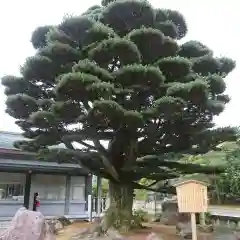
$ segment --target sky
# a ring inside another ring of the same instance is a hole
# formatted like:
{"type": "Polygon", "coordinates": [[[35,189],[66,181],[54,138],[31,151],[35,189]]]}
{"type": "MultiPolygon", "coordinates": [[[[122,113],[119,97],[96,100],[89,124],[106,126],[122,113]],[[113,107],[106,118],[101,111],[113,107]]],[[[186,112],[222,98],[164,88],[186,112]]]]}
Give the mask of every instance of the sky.
{"type": "MultiPolygon", "coordinates": [[[[223,113],[215,119],[216,124],[220,126],[240,126],[240,118],[238,120],[238,115],[240,116],[240,110],[239,106],[240,100],[240,79],[240,49],[238,44],[240,43],[240,17],[238,5],[238,1],[234,0],[223,1],[215,0],[203,0],[199,1],[187,0],[150,0],[153,6],[159,8],[168,8],[180,11],[185,17],[188,24],[188,33],[184,40],[198,40],[212,49],[216,56],[226,56],[235,60],[237,64],[236,69],[226,78],[227,86],[227,92],[230,96],[232,100],[226,107],[223,113]]],[[[82,13],[90,6],[100,3],[100,0],[69,0],[55,1],[43,0],[39,1],[25,0],[15,1],[17,0],[9,0],[0,2],[0,28],[1,32],[0,43],[0,78],[4,75],[19,75],[19,67],[23,64],[26,57],[33,55],[34,51],[30,42],[31,34],[34,29],[38,26],[56,24],[60,23],[64,14],[72,14],[77,15],[82,13]]],[[[0,130],[16,132],[21,131],[14,123],[14,119],[8,116],[5,112],[5,99],[3,87],[0,84],[0,130]]]]}

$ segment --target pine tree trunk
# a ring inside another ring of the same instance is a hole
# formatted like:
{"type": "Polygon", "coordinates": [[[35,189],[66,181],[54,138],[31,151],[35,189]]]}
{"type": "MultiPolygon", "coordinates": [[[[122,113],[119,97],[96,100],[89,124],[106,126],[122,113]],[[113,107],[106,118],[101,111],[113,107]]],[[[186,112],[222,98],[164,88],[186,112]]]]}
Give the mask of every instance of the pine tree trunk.
{"type": "Polygon", "coordinates": [[[116,184],[110,181],[109,182],[109,187],[110,203],[110,207],[114,207],[119,210],[124,211],[126,211],[126,214],[128,214],[128,216],[132,216],[133,198],[133,189],[131,185],[122,185],[116,184]]]}
{"type": "Polygon", "coordinates": [[[131,227],[131,223],[133,219],[132,209],[133,205],[133,189],[131,185],[122,185],[109,181],[109,192],[110,202],[109,207],[105,215],[105,219],[104,224],[106,229],[112,227],[124,229],[126,232],[131,227]]]}

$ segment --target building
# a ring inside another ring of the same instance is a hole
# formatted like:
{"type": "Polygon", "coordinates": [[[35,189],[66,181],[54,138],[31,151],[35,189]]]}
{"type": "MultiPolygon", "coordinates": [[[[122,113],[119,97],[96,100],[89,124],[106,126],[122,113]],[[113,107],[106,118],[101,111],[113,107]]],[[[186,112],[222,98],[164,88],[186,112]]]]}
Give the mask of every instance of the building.
{"type": "Polygon", "coordinates": [[[72,164],[59,164],[55,162],[45,162],[36,160],[34,154],[23,152],[13,147],[13,143],[24,138],[20,134],[0,131],[0,218],[8,218],[13,216],[17,210],[19,208],[24,205],[30,209],[32,209],[33,201],[33,196],[35,192],[39,193],[40,206],[39,210],[46,216],[60,216],[64,215],[73,218],[83,218],[87,217],[87,196],[91,193],[92,183],[92,177],[78,165],[72,164]]]}

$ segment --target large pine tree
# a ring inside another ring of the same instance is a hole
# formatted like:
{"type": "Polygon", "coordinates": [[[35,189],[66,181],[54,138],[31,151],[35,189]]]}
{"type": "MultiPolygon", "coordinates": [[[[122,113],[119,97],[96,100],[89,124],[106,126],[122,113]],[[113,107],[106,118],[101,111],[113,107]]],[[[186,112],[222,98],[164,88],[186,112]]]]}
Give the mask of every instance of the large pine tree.
{"type": "Polygon", "coordinates": [[[184,173],[207,172],[214,170],[199,165],[180,163],[177,158],[184,154],[192,154],[205,153],[223,141],[235,139],[234,130],[230,128],[214,129],[213,117],[223,112],[225,104],[229,102],[229,97],[224,93],[226,86],[224,79],[235,67],[235,62],[228,58],[216,58],[208,47],[197,41],[191,41],[179,44],[178,40],[182,39],[187,33],[187,26],[183,16],[179,12],[166,9],[154,9],[147,0],[103,0],[101,6],[93,6],[80,16],[67,17],[59,25],[38,27],[32,34],[32,44],[36,50],[36,54],[28,58],[21,68],[21,76],[5,76],[2,80],[7,98],[7,113],[16,119],[16,124],[24,131],[23,135],[31,140],[15,143],[18,148],[41,153],[44,159],[50,161],[54,160],[78,163],[93,174],[109,179],[111,203],[117,214],[120,209],[127,219],[131,219],[134,188],[147,188],[139,185],[139,179],[144,178],[158,181],[174,178],[184,173]],[[58,150],[49,147],[61,143],[65,144],[66,148],[58,150]]]}

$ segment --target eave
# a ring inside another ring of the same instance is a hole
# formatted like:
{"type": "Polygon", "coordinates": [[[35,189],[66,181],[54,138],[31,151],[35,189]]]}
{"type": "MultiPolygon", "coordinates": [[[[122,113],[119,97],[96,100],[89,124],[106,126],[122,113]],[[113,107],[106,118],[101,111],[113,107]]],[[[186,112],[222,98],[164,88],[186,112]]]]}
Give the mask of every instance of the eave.
{"type": "Polygon", "coordinates": [[[21,160],[5,159],[1,159],[0,162],[0,171],[4,171],[25,172],[31,172],[36,173],[40,172],[47,173],[51,172],[52,173],[67,173],[72,175],[73,173],[76,174],[88,174],[88,172],[84,171],[81,167],[80,165],[74,164],[68,164],[62,163],[64,164],[59,164],[55,162],[47,162],[41,161],[43,162],[37,161],[21,160]]]}

